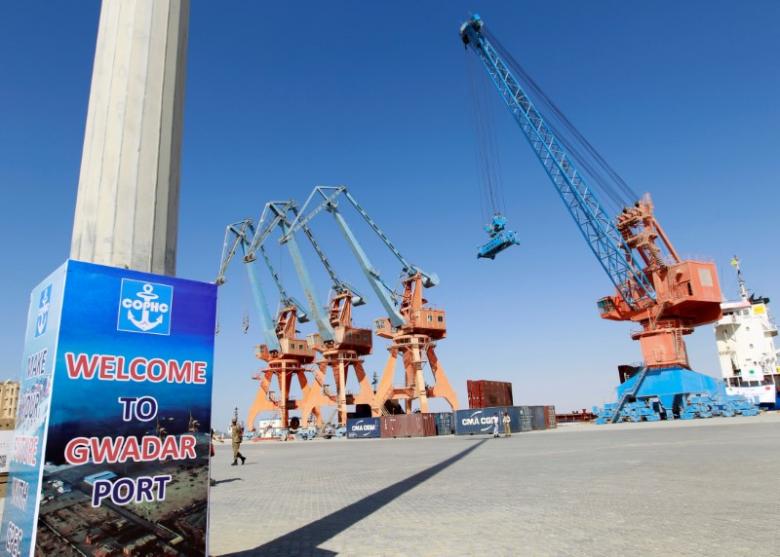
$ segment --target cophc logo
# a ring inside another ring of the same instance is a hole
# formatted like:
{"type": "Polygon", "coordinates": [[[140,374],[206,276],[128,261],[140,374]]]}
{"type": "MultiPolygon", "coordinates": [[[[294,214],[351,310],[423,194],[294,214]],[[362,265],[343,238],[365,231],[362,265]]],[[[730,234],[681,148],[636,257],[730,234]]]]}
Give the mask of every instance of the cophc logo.
{"type": "Polygon", "coordinates": [[[170,335],[173,291],[173,287],[168,285],[130,279],[122,279],[118,312],[118,319],[117,330],[121,331],[165,335],[170,335]]]}
{"type": "Polygon", "coordinates": [[[41,291],[38,304],[35,328],[34,333],[34,337],[39,337],[45,333],[47,329],[49,312],[51,303],[51,295],[52,285],[50,284],[41,291]]]}

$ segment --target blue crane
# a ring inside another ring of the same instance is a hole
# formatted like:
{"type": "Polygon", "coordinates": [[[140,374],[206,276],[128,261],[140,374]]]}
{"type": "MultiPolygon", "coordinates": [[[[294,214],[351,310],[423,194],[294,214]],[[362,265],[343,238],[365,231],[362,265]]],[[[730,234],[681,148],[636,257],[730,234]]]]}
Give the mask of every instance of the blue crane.
{"type": "MultiPolygon", "coordinates": [[[[273,201],[266,204],[259,218],[257,228],[248,248],[249,255],[254,257],[255,252],[261,248],[274,229],[278,227],[281,231],[284,242],[287,246],[292,259],[295,270],[307,299],[310,314],[317,326],[320,336],[325,343],[331,343],[334,338],[334,333],[328,319],[323,312],[323,308],[319,302],[306,265],[294,235],[290,233],[290,223],[287,215],[295,212],[295,204],[291,201],[273,201]]],[[[328,262],[318,245],[317,251],[324,263],[328,262]]],[[[313,236],[308,237],[316,245],[313,236]]],[[[333,271],[328,263],[325,267],[333,271]]],[[[347,286],[339,281],[341,285],[347,286]]]]}
{"type": "Polygon", "coordinates": [[[307,226],[310,221],[324,209],[332,214],[349,245],[365,276],[387,313],[393,327],[401,327],[405,321],[398,309],[394,292],[382,278],[379,272],[373,265],[338,208],[338,198],[343,195],[402,265],[402,272],[410,278],[419,273],[423,277],[423,286],[432,287],[439,283],[436,274],[427,273],[407,260],[394,245],[383,231],[351,194],[345,186],[316,186],[302,207],[300,213],[290,225],[287,233],[282,238],[283,243],[288,241],[296,231],[307,226]],[[318,198],[322,200],[307,213],[307,208],[318,198]]]}
{"type": "Polygon", "coordinates": [[[467,48],[471,48],[480,58],[487,73],[502,99],[520,127],[586,241],[622,298],[632,309],[655,301],[655,292],[652,284],[636,260],[632,251],[596,196],[574,164],[562,143],[536,108],[497,46],[497,41],[485,33],[484,24],[479,15],[475,14],[460,27],[460,36],[467,48]]]}
{"type": "MultiPolygon", "coordinates": [[[[279,352],[280,347],[275,328],[275,323],[268,307],[267,301],[254,266],[255,257],[250,256],[249,246],[256,230],[250,218],[230,224],[226,228],[225,237],[219,270],[215,283],[220,286],[226,282],[225,274],[230,263],[241,248],[250,286],[257,311],[260,319],[262,334],[266,344],[271,352],[279,352]]],[[[299,317],[303,322],[306,318],[305,314],[299,317]]]]}

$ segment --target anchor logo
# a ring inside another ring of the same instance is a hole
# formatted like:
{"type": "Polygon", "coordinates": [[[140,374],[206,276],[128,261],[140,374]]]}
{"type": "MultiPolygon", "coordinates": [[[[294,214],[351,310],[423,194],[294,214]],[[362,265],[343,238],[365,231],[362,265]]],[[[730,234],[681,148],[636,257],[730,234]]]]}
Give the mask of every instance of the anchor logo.
{"type": "Polygon", "coordinates": [[[49,312],[51,301],[51,295],[52,285],[49,285],[42,290],[40,294],[35,327],[34,337],[39,337],[45,333],[47,328],[49,312]]]}
{"type": "Polygon", "coordinates": [[[170,331],[170,318],[173,290],[172,286],[128,279],[123,279],[121,288],[119,312],[117,329],[121,331],[168,335],[170,331]]]}

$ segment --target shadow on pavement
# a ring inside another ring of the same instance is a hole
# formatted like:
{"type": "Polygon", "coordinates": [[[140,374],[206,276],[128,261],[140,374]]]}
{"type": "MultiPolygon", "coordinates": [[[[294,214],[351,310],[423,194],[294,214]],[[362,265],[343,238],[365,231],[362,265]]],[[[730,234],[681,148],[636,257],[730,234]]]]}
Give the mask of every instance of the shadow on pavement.
{"type": "Polygon", "coordinates": [[[214,481],[212,485],[216,486],[217,485],[224,483],[230,483],[236,481],[242,481],[242,478],[226,478],[228,479],[218,480],[214,481]]]}
{"type": "Polygon", "coordinates": [[[253,549],[225,554],[221,557],[250,557],[300,555],[315,557],[332,557],[337,553],[316,547],[378,510],[403,494],[426,481],[435,475],[466,456],[487,440],[483,440],[443,461],[434,465],[326,516],[253,549]]]}

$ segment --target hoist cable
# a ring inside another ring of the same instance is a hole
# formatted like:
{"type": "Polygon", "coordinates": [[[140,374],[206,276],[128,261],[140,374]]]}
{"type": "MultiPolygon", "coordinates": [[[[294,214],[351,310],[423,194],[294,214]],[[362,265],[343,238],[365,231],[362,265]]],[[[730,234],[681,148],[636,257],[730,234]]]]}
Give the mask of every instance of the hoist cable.
{"type": "Polygon", "coordinates": [[[476,154],[482,186],[480,194],[480,202],[483,219],[489,218],[485,210],[484,203],[486,202],[492,213],[503,212],[503,195],[501,185],[501,177],[499,153],[490,115],[487,111],[489,106],[484,89],[480,87],[480,80],[476,77],[477,69],[472,61],[467,62],[472,100],[474,106],[473,115],[473,122],[477,144],[476,154]]]}
{"type": "Polygon", "coordinates": [[[487,37],[518,77],[534,95],[536,102],[545,106],[549,110],[544,113],[546,123],[569,154],[592,179],[595,185],[599,187],[619,209],[632,204],[638,199],[638,195],[614,169],[541,88],[525,69],[518,63],[507,49],[493,36],[485,32],[487,37]],[[563,133],[553,120],[557,120],[568,133],[563,133]]]}

